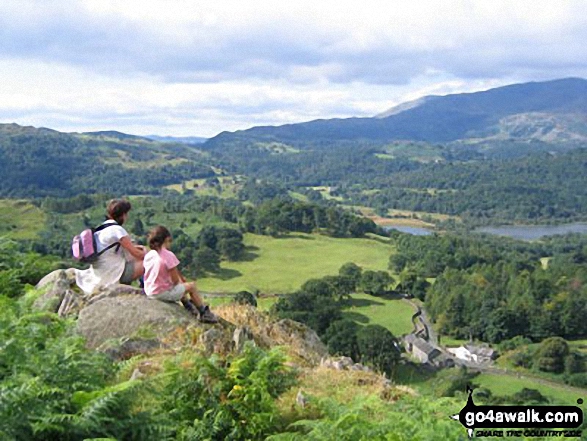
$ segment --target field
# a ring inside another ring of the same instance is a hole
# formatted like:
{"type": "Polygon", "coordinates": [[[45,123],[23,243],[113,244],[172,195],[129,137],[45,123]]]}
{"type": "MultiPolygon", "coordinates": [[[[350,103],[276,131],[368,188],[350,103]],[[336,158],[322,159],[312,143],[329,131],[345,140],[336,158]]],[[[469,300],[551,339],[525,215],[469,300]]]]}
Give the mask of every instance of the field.
{"type": "Polygon", "coordinates": [[[439,214],[420,212],[413,212],[401,210],[388,210],[388,216],[384,217],[375,213],[375,210],[369,207],[359,206],[347,206],[347,208],[359,210],[362,214],[364,216],[371,219],[379,226],[403,226],[427,228],[433,228],[434,224],[421,219],[424,217],[435,222],[445,221],[451,217],[439,214]]]}
{"type": "Polygon", "coordinates": [[[286,293],[296,291],[306,280],[336,274],[344,263],[353,262],[365,269],[386,270],[389,257],[394,250],[392,246],[375,239],[339,239],[319,235],[293,234],[285,238],[275,238],[250,234],[245,234],[245,241],[249,257],[246,261],[222,263],[223,271],[215,277],[207,277],[199,280],[199,286],[202,291],[233,293],[243,290],[253,291],[258,290],[262,293],[286,293]]]}
{"type": "Polygon", "coordinates": [[[192,191],[199,196],[213,196],[225,198],[236,198],[237,194],[241,187],[240,180],[241,178],[237,176],[218,176],[218,185],[210,186],[206,184],[207,179],[195,179],[176,184],[166,186],[165,188],[177,191],[178,192],[183,193],[187,190],[192,191]]]}
{"type": "Polygon", "coordinates": [[[345,309],[344,316],[355,321],[360,324],[375,324],[383,326],[388,329],[397,337],[404,334],[410,333],[413,329],[411,318],[415,312],[414,308],[406,302],[400,299],[391,299],[356,293],[351,296],[351,306],[345,309]]]}
{"type": "Polygon", "coordinates": [[[4,236],[16,240],[22,240],[33,239],[45,227],[46,216],[42,210],[28,202],[16,200],[0,200],[0,236],[4,236]]]}
{"type": "Polygon", "coordinates": [[[585,398],[587,391],[583,391],[582,396],[579,389],[566,386],[561,384],[560,386],[549,385],[540,383],[536,379],[521,376],[520,378],[509,376],[490,373],[482,373],[472,381],[480,387],[489,389],[495,395],[511,395],[525,388],[538,390],[544,395],[561,404],[575,405],[578,398],[585,398]]]}

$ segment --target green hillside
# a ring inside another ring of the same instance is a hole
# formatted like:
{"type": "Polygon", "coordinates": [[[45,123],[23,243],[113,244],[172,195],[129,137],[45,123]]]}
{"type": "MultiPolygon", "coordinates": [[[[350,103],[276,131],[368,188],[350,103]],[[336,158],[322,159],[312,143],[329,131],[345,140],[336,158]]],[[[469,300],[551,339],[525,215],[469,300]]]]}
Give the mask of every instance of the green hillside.
{"type": "Polygon", "coordinates": [[[179,144],[162,143],[115,132],[102,132],[90,134],[70,134],[42,128],[24,127],[13,124],[2,124],[0,128],[0,172],[3,178],[0,184],[0,196],[9,197],[71,196],[83,193],[114,193],[118,194],[157,193],[164,186],[190,179],[210,177],[216,175],[205,161],[206,155],[194,148],[179,144]]]}

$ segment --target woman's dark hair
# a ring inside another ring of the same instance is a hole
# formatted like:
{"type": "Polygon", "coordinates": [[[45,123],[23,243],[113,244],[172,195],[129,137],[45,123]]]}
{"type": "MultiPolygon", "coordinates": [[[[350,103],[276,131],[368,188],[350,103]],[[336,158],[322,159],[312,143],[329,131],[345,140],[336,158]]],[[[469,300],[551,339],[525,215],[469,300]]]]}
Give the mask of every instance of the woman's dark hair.
{"type": "Polygon", "coordinates": [[[122,199],[114,199],[109,202],[107,209],[107,215],[109,219],[115,220],[118,224],[122,225],[124,222],[123,216],[131,210],[131,205],[129,201],[122,199]]]}
{"type": "Polygon", "coordinates": [[[149,247],[155,250],[159,250],[167,238],[172,236],[166,227],[162,226],[157,226],[150,231],[148,235],[148,239],[149,247]]]}

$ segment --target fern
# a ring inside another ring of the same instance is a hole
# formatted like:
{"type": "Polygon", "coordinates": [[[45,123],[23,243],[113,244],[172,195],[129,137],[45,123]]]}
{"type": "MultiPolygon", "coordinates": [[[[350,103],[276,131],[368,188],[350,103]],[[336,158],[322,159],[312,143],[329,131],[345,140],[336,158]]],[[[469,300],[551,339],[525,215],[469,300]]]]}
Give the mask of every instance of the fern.
{"type": "Polygon", "coordinates": [[[331,399],[312,399],[313,404],[322,412],[322,418],[314,420],[300,420],[290,425],[288,432],[272,436],[266,439],[273,441],[313,440],[313,441],[334,439],[344,441],[366,440],[420,441],[453,439],[457,440],[466,439],[465,433],[460,426],[448,419],[447,411],[451,406],[458,410],[458,405],[454,401],[440,400],[440,403],[430,401],[422,397],[415,399],[406,399],[394,404],[385,403],[373,396],[368,398],[358,397],[346,406],[331,399]]]}

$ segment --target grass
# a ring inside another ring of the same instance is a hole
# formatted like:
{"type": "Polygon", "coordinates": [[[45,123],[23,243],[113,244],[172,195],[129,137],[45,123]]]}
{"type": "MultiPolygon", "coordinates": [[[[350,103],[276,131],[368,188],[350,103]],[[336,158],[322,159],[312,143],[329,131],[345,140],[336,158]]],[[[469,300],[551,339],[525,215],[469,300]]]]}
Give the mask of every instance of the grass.
{"type": "MultiPolygon", "coordinates": [[[[377,225],[384,226],[404,226],[428,228],[433,228],[434,224],[422,220],[416,217],[412,216],[412,212],[408,212],[395,210],[389,210],[389,215],[392,217],[384,217],[377,214],[373,208],[361,206],[349,207],[350,208],[358,209],[362,215],[374,221],[377,225]]],[[[435,220],[443,220],[439,218],[435,218],[435,220]]]]}
{"type": "Polygon", "coordinates": [[[307,196],[303,194],[297,192],[291,191],[287,192],[290,196],[296,200],[304,202],[308,202],[309,201],[307,196]]]}
{"type": "Polygon", "coordinates": [[[16,240],[21,240],[34,239],[40,231],[44,228],[46,220],[46,215],[41,209],[24,200],[8,200],[4,199],[0,201],[0,235],[16,240]]]}
{"type": "Polygon", "coordinates": [[[258,290],[262,293],[288,293],[297,290],[306,280],[337,274],[340,267],[347,262],[353,262],[365,269],[386,270],[390,254],[395,250],[390,245],[371,239],[359,239],[351,238],[339,239],[319,235],[295,234],[282,238],[245,234],[245,242],[248,252],[248,260],[236,262],[226,262],[222,264],[223,271],[214,277],[207,277],[199,280],[199,286],[203,291],[214,292],[233,293],[243,290],[253,291],[258,290]]]}
{"type": "Polygon", "coordinates": [[[466,344],[470,341],[466,339],[459,339],[448,336],[442,335],[440,337],[440,341],[443,346],[454,347],[458,347],[466,344]]]}
{"type": "Polygon", "coordinates": [[[333,200],[341,202],[344,199],[340,196],[332,196],[332,194],[331,193],[334,187],[326,186],[316,186],[312,187],[308,187],[311,189],[317,191],[321,194],[324,199],[329,200],[333,200]]]}
{"type": "Polygon", "coordinates": [[[575,350],[587,355],[587,339],[582,339],[584,340],[574,340],[568,341],[569,347],[570,345],[571,350],[575,350]]]}
{"type": "Polygon", "coordinates": [[[491,390],[492,394],[502,396],[507,395],[511,395],[518,392],[524,388],[535,389],[546,396],[561,404],[574,405],[576,404],[577,399],[581,398],[585,399],[585,396],[578,396],[576,391],[563,385],[559,386],[541,384],[531,378],[526,378],[522,377],[518,378],[510,376],[490,373],[482,373],[472,381],[482,387],[491,390]]]}
{"type": "MultiPolygon", "coordinates": [[[[234,300],[232,296],[208,296],[204,295],[205,302],[212,307],[214,307],[230,303],[234,300]]],[[[257,298],[257,309],[261,311],[268,311],[274,303],[278,300],[278,296],[272,296],[270,297],[265,297],[257,298]]]]}
{"type": "Polygon", "coordinates": [[[219,185],[215,186],[209,186],[205,184],[206,179],[196,179],[185,181],[182,183],[169,185],[164,188],[174,190],[180,193],[184,193],[186,189],[195,192],[199,196],[214,196],[224,198],[236,198],[239,190],[242,186],[239,176],[218,176],[219,185]]]}
{"type": "Polygon", "coordinates": [[[413,329],[411,318],[415,312],[413,307],[400,299],[392,299],[372,296],[367,294],[362,294],[356,293],[351,296],[350,306],[346,308],[343,313],[345,317],[353,320],[362,325],[375,324],[380,325],[390,330],[396,336],[410,333],[413,329]]]}
{"type": "Polygon", "coordinates": [[[292,146],[285,144],[277,142],[266,143],[258,142],[253,145],[262,150],[267,151],[272,154],[291,154],[300,153],[300,150],[292,146]]]}

